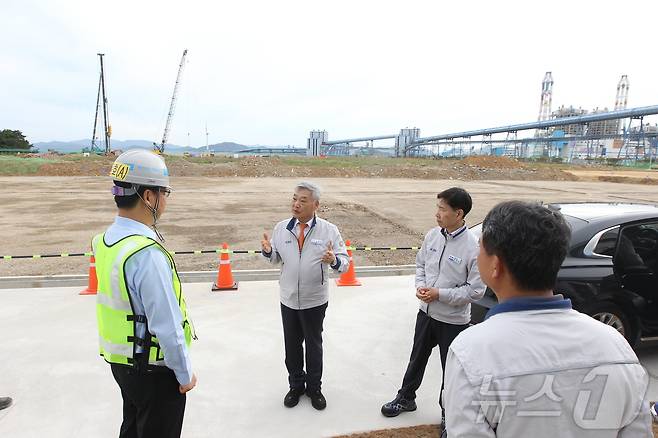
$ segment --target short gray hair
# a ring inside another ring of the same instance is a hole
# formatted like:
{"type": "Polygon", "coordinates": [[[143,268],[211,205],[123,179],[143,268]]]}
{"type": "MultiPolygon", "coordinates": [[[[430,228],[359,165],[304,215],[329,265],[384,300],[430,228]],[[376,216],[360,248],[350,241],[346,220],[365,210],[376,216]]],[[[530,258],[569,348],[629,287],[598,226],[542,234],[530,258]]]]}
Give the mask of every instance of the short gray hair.
{"type": "Polygon", "coordinates": [[[319,201],[320,199],[321,193],[321,189],[316,184],[306,181],[302,181],[296,185],[295,190],[296,191],[300,189],[302,189],[310,191],[314,200],[319,201]]]}

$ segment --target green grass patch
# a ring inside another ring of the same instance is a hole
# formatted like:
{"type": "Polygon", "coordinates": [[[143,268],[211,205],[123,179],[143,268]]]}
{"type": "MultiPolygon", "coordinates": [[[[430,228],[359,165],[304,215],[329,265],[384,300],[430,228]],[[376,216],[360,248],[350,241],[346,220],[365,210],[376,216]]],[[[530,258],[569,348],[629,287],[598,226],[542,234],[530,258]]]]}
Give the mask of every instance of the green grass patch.
{"type": "Polygon", "coordinates": [[[4,156],[0,155],[0,176],[15,175],[32,175],[37,173],[40,166],[47,163],[53,163],[58,161],[39,158],[24,158],[16,156],[4,156]]]}
{"type": "Polygon", "coordinates": [[[187,157],[178,155],[166,155],[165,159],[167,162],[174,161],[185,161],[198,164],[205,164],[226,163],[235,161],[239,161],[239,159],[235,159],[229,156],[222,155],[210,156],[194,156],[196,157],[191,156],[187,157]]]}
{"type": "Polygon", "coordinates": [[[89,154],[91,155],[85,157],[82,153],[72,153],[70,154],[61,155],[57,160],[59,162],[82,162],[97,161],[101,162],[108,161],[113,161],[116,157],[107,157],[103,155],[93,154],[89,154]]]}
{"type": "Polygon", "coordinates": [[[438,161],[429,159],[405,158],[377,157],[355,157],[350,157],[280,157],[281,163],[295,167],[312,167],[335,168],[353,168],[373,166],[386,167],[392,167],[404,165],[419,166],[430,166],[435,165],[438,161]]]}

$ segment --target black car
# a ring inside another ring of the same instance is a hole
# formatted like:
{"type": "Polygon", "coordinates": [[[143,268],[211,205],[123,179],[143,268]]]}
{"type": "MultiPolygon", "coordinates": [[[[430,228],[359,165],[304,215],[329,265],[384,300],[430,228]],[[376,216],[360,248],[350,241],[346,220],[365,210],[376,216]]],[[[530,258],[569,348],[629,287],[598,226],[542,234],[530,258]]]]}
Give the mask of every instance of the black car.
{"type": "MultiPolygon", "coordinates": [[[[565,203],[545,205],[547,208],[559,210],[571,226],[572,234],[569,251],[559,271],[555,291],[571,299],[573,308],[617,329],[634,346],[645,340],[658,337],[658,205],[627,203],[565,203]]],[[[498,302],[491,289],[487,289],[484,297],[472,305],[472,322],[477,323],[483,321],[487,311],[498,302]]],[[[472,228],[478,235],[481,231],[481,224],[472,228]]]]}

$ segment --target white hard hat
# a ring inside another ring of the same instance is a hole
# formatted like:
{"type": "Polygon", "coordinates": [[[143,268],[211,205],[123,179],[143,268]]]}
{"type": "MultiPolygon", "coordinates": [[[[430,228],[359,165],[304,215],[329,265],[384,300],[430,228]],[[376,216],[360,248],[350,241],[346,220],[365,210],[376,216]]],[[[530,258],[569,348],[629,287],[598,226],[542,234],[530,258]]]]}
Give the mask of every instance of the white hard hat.
{"type": "Polygon", "coordinates": [[[144,186],[163,187],[170,188],[168,169],[162,157],[148,150],[142,149],[132,149],[121,154],[115,161],[110,172],[110,176],[113,180],[134,184],[132,185],[144,186]]]}

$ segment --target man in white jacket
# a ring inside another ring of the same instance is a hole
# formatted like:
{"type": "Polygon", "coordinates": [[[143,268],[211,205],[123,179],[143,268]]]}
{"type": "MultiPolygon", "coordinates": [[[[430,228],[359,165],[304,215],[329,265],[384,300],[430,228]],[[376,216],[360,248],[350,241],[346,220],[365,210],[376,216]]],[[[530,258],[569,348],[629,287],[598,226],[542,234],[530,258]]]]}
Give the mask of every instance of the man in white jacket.
{"type": "Polygon", "coordinates": [[[560,213],[542,205],[512,201],[499,204],[489,212],[483,223],[478,265],[482,278],[498,297],[499,304],[490,309],[485,321],[461,333],[449,348],[445,380],[446,424],[449,438],[519,437],[602,438],[652,438],[649,404],[644,398],[649,377],[624,337],[614,329],[572,309],[571,301],[553,293],[558,271],[569,247],[570,229],[560,213]]]}
{"type": "Polygon", "coordinates": [[[343,240],[336,226],[316,216],[316,212],[319,207],[320,191],[316,185],[308,182],[301,182],[296,186],[292,200],[292,218],[280,222],[275,226],[271,239],[265,232],[262,242],[262,255],[273,264],[281,264],[280,295],[285,347],[285,361],[290,389],[284,398],[284,406],[295,407],[304,391],[310,398],[314,409],[321,410],[326,407],[326,400],[321,391],[321,383],[323,359],[322,340],[323,322],[328,304],[328,266],[338,272],[345,272],[349,266],[349,260],[343,240]],[[304,355],[306,360],[306,371],[304,371],[304,355]],[[305,346],[305,356],[302,342],[305,346]]]}
{"type": "MultiPolygon", "coordinates": [[[[479,299],[484,295],[485,287],[480,278],[477,266],[478,242],[477,237],[467,228],[464,218],[471,210],[472,202],[470,195],[463,188],[453,187],[438,194],[436,219],[439,226],[432,229],[428,232],[416,258],[416,297],[420,300],[411,355],[401,386],[395,398],[382,406],[381,411],[384,416],[393,417],[405,411],[412,411],[416,409],[415,397],[422,380],[427,363],[434,347],[438,344],[442,363],[444,370],[448,347],[456,336],[468,327],[471,318],[470,303],[479,299]]],[[[442,410],[442,420],[445,403],[440,399],[442,410]]]]}

